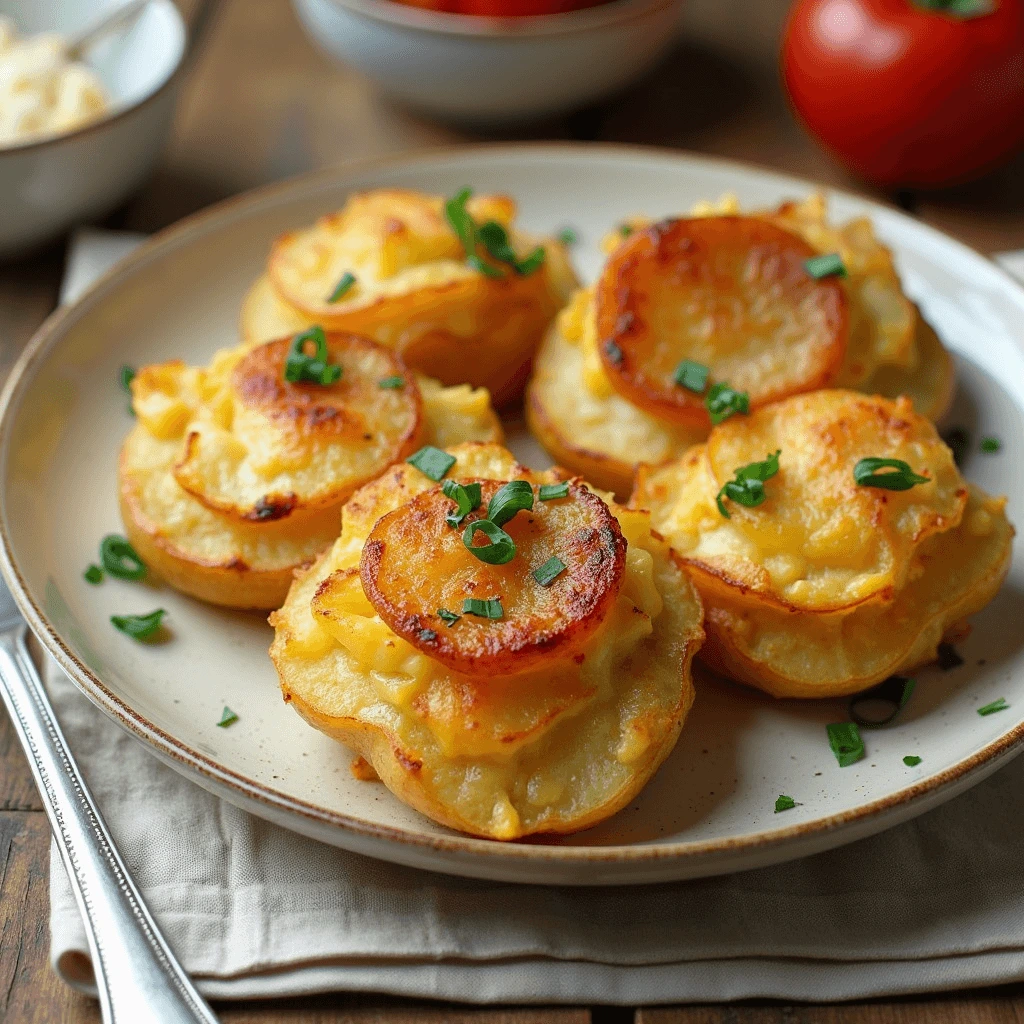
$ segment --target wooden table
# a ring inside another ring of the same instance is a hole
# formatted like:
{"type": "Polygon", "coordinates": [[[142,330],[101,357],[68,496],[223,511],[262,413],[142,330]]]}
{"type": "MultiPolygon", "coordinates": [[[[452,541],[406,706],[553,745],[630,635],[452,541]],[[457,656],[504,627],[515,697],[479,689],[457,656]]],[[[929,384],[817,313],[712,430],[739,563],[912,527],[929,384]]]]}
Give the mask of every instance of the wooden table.
{"type": "MultiPolygon", "coordinates": [[[[685,35],[673,55],[643,82],[624,95],[592,109],[497,136],[473,134],[434,123],[391,105],[355,74],[330,63],[308,45],[286,0],[225,0],[183,93],[173,137],[157,175],[139,196],[109,220],[115,226],[150,232],[211,202],[274,179],[347,159],[489,138],[588,139],[657,144],[749,160],[848,188],[859,188],[813,146],[789,114],[777,80],[775,52],[787,0],[688,0],[685,35]]],[[[766,1003],[657,1009],[595,1008],[524,1010],[464,1009],[374,997],[331,996],[317,999],[219,1006],[224,1022],[243,1024],[398,1024],[411,1020],[465,1024],[779,1024],[989,1024],[1024,1021],[1024,985],[983,992],[837,1006],[793,1006],[766,1003]]],[[[47,879],[49,829],[27,768],[5,717],[0,713],[0,1019],[8,1024],[98,1022],[97,1004],[66,989],[48,968],[47,879]]],[[[907,193],[887,197],[926,221],[951,232],[985,252],[1024,247],[1024,158],[1020,161],[975,185],[930,196],[907,193]]],[[[23,344],[54,305],[64,257],[62,244],[30,260],[0,268],[0,375],[4,375],[23,344]]]]}

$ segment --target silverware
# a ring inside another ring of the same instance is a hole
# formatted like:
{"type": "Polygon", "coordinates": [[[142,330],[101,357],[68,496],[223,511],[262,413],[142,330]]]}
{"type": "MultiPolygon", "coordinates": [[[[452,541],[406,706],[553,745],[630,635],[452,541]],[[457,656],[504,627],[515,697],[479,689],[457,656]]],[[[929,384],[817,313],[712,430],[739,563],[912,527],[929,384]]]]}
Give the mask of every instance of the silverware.
{"type": "Polygon", "coordinates": [[[216,1024],[216,1018],[192,984],[163,937],[132,880],[70,752],[26,646],[28,630],[6,585],[0,580],[0,693],[28,758],[86,927],[104,1022],[114,1024],[216,1024]]]}

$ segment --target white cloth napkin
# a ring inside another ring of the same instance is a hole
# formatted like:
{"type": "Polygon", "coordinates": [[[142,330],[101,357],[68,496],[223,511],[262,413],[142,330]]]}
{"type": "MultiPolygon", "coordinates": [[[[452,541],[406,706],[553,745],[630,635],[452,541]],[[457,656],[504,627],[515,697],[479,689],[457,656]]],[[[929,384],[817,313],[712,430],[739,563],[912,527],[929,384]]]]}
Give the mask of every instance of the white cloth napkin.
{"type": "MultiPolygon", "coordinates": [[[[908,824],[842,849],[781,866],[721,878],[652,887],[582,890],[504,885],[428,874],[335,850],[256,819],[199,789],[150,756],[135,739],[108,722],[51,663],[47,678],[59,718],[125,858],[171,944],[206,995],[215,998],[265,997],[335,990],[361,990],[471,1002],[625,1004],[729,1000],[756,997],[827,1001],[966,987],[1024,979],[1024,859],[1020,855],[1020,823],[1024,818],[1024,757],[967,794],[908,824]]],[[[84,929],[56,850],[51,853],[51,960],[66,982],[87,990],[92,982],[84,929]]],[[[73,243],[65,296],[136,242],[89,232],[73,243]]]]}

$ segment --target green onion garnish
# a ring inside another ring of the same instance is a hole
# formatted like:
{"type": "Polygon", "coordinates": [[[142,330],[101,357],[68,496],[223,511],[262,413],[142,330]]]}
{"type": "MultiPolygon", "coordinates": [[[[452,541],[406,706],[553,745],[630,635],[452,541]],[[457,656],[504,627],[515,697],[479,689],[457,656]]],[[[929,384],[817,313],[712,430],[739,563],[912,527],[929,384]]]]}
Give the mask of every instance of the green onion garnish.
{"type": "Polygon", "coordinates": [[[444,495],[456,503],[456,511],[446,514],[446,522],[453,528],[460,525],[465,516],[479,507],[481,500],[481,485],[477,483],[462,485],[453,480],[445,480],[442,485],[442,491],[444,495]]]}
{"type": "Polygon", "coordinates": [[[985,716],[1010,708],[1006,702],[1005,698],[999,698],[999,699],[983,706],[977,709],[978,716],[985,716]]]}
{"type": "Polygon", "coordinates": [[[143,615],[111,616],[110,621],[117,629],[131,637],[140,641],[148,639],[154,635],[160,627],[162,618],[166,613],[164,609],[158,609],[150,613],[143,615]]]}
{"type": "Polygon", "coordinates": [[[449,628],[455,624],[461,617],[460,615],[442,607],[443,608],[438,608],[436,613],[446,624],[449,628]]]}
{"type": "Polygon", "coordinates": [[[239,720],[239,716],[232,710],[228,706],[224,706],[220,720],[215,724],[219,727],[226,728],[239,720]]]}
{"type": "Polygon", "coordinates": [[[791,809],[795,808],[796,804],[795,800],[791,796],[780,794],[775,803],[775,813],[779,813],[791,809]]]}
{"type": "Polygon", "coordinates": [[[103,571],[98,565],[90,564],[83,574],[84,579],[91,584],[95,585],[101,582],[103,578],[103,571]]]}
{"type": "Polygon", "coordinates": [[[567,227],[558,232],[556,236],[557,240],[564,245],[569,246],[576,244],[578,240],[578,234],[574,229],[567,227]]]}
{"type": "Polygon", "coordinates": [[[894,675],[868,690],[855,695],[850,699],[849,710],[851,718],[860,726],[870,728],[877,728],[888,724],[894,720],[912,696],[916,684],[915,679],[894,675]],[[872,705],[878,704],[886,707],[878,714],[872,714],[872,705]]]}
{"type": "Polygon", "coordinates": [[[131,394],[131,384],[136,376],[137,372],[131,365],[122,365],[119,372],[119,379],[120,387],[127,393],[131,394]]]}
{"type": "Polygon", "coordinates": [[[716,496],[716,502],[721,515],[727,519],[732,518],[723,501],[723,496],[745,507],[757,507],[768,498],[763,482],[778,474],[780,450],[775,453],[768,455],[764,461],[753,463],[735,470],[735,479],[725,483],[716,496]]]}
{"type": "Polygon", "coordinates": [[[846,277],[847,271],[839,254],[833,253],[813,257],[805,261],[804,268],[809,275],[816,279],[820,279],[831,276],[846,277]]]}
{"type": "Polygon", "coordinates": [[[486,519],[499,527],[510,521],[520,510],[532,510],[534,502],[534,496],[531,484],[524,480],[512,480],[505,484],[493,495],[488,504],[486,519]]]}
{"type": "Polygon", "coordinates": [[[830,746],[840,766],[845,767],[852,765],[863,757],[865,752],[864,745],[857,724],[853,722],[840,722],[827,725],[827,733],[830,746]]]}
{"type": "Polygon", "coordinates": [[[108,574],[116,578],[126,580],[141,580],[146,576],[147,568],[126,538],[118,535],[107,535],[102,539],[99,550],[102,566],[108,574]]]}
{"type": "Polygon", "coordinates": [[[634,232],[634,228],[630,225],[626,223],[624,223],[619,226],[619,232],[622,237],[628,237],[634,232]]]}
{"type": "Polygon", "coordinates": [[[907,755],[902,758],[904,764],[909,767],[913,767],[921,763],[922,759],[920,756],[914,755],[907,755]]]}
{"type": "Polygon", "coordinates": [[[356,282],[356,277],[350,272],[346,271],[341,278],[333,291],[328,298],[327,301],[332,304],[338,302],[352,287],[356,282]]]}
{"type": "Polygon", "coordinates": [[[998,452],[1002,446],[998,438],[991,436],[986,436],[981,439],[980,444],[980,449],[982,453],[990,454],[998,452]]]}
{"type": "Polygon", "coordinates": [[[860,459],[854,468],[853,475],[857,485],[896,491],[905,491],[917,485],[930,482],[929,478],[914,473],[909,464],[902,460],[873,457],[860,459]],[[878,472],[883,469],[892,470],[892,472],[878,472]]]}
{"type": "Polygon", "coordinates": [[[508,563],[514,557],[516,549],[514,541],[508,534],[492,521],[485,519],[472,521],[463,532],[463,545],[476,557],[485,563],[499,565],[508,563]],[[472,543],[477,531],[483,533],[490,543],[478,546],[472,543]]]}
{"type": "Polygon", "coordinates": [[[620,365],[623,360],[623,353],[620,347],[613,341],[607,341],[603,347],[605,353],[610,361],[615,365],[620,365]]]}
{"type": "Polygon", "coordinates": [[[436,482],[440,482],[456,462],[456,458],[444,451],[428,444],[407,458],[406,462],[417,468],[425,475],[436,482]]]}
{"type": "Polygon", "coordinates": [[[483,600],[472,598],[465,598],[463,604],[463,613],[494,620],[502,619],[503,615],[503,610],[500,599],[483,600]]]}
{"type": "Polygon", "coordinates": [[[537,583],[545,587],[549,586],[566,568],[565,563],[560,560],[557,556],[553,556],[532,572],[532,574],[537,583]]]}
{"type": "Polygon", "coordinates": [[[562,482],[557,484],[543,484],[539,486],[538,496],[539,500],[546,501],[558,499],[566,497],[569,491],[569,482],[562,482]]]}
{"type": "Polygon", "coordinates": [[[962,466],[970,447],[970,435],[965,428],[957,426],[950,429],[942,435],[942,441],[950,448],[957,466],[962,466]]]}
{"type": "Polygon", "coordinates": [[[405,381],[404,377],[397,375],[384,378],[378,381],[378,387],[381,389],[400,389],[404,387],[405,381]]]}
{"type": "Polygon", "coordinates": [[[516,274],[523,276],[530,274],[539,268],[545,260],[545,250],[540,245],[521,261],[509,241],[506,229],[499,223],[492,220],[485,223],[478,228],[478,237],[493,258],[511,266],[516,274]]]}
{"type": "Polygon", "coordinates": [[[501,270],[485,262],[477,253],[478,237],[476,224],[465,205],[472,194],[471,188],[464,188],[453,198],[447,201],[445,205],[446,218],[458,237],[465,253],[467,265],[488,277],[499,278],[504,276],[501,270]]]}
{"type": "Polygon", "coordinates": [[[284,380],[293,383],[307,383],[329,386],[337,382],[342,375],[342,366],[327,363],[328,353],[325,333],[322,327],[314,326],[294,336],[286,358],[284,369],[284,380]],[[313,356],[306,352],[305,347],[310,342],[316,347],[313,356]]]}
{"type": "Polygon", "coordinates": [[[719,382],[711,386],[705,399],[705,404],[713,424],[717,425],[737,413],[749,414],[749,393],[734,390],[731,386],[724,382],[719,382]]]}
{"type": "Polygon", "coordinates": [[[676,384],[698,394],[702,394],[706,386],[710,370],[708,366],[689,360],[684,360],[677,366],[673,378],[676,384]]]}

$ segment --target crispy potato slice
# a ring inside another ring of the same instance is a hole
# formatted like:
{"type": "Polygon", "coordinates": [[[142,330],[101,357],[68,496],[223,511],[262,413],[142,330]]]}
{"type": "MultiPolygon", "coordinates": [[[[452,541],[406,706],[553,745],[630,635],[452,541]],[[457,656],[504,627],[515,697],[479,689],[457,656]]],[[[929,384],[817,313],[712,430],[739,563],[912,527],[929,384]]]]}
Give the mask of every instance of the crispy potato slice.
{"type": "Polygon", "coordinates": [[[604,369],[615,389],[636,405],[669,421],[697,426],[710,424],[703,396],[677,384],[673,376],[683,359],[710,367],[712,381],[721,381],[749,394],[752,407],[827,385],[837,374],[846,350],[847,304],[844,290],[836,278],[813,279],[803,265],[816,252],[800,237],[758,218],[712,217],[661,221],[634,233],[609,259],[596,288],[596,323],[604,369]]]}
{"type": "Polygon", "coordinates": [[[532,355],[550,321],[577,283],[566,250],[557,240],[528,237],[512,226],[516,205],[505,196],[471,197],[467,207],[478,223],[493,219],[509,229],[510,243],[522,257],[541,244],[546,258],[541,268],[523,276],[506,267],[500,279],[488,277],[469,266],[457,237],[444,217],[444,199],[401,190],[381,190],[353,196],[343,209],[306,228],[283,235],[272,248],[267,277],[254,284],[242,308],[242,334],[250,342],[280,335],[279,326],[313,322],[369,336],[400,353],[408,365],[447,384],[467,383],[488,388],[498,406],[517,398],[525,385],[532,355]],[[356,282],[334,302],[328,301],[347,272],[356,282]]]}
{"type": "MultiPolygon", "coordinates": [[[[187,367],[180,360],[140,369],[132,385],[137,423],[123,445],[119,468],[121,512],[129,539],[150,568],[180,590],[212,603],[241,608],[277,608],[283,602],[296,568],[308,564],[337,537],[340,503],[283,518],[246,520],[210,508],[181,487],[175,475],[185,441],[196,422],[231,423],[234,405],[229,386],[232,372],[244,357],[245,347],[216,354],[209,369],[187,367]]],[[[485,391],[464,386],[445,388],[435,381],[407,372],[409,387],[420,392],[424,443],[451,444],[469,440],[500,441],[503,433],[485,391]]]]}
{"type": "Polygon", "coordinates": [[[928,537],[959,525],[968,492],[949,451],[931,423],[913,412],[907,399],[893,401],[842,391],[821,391],[773,404],[746,416],[735,416],[713,430],[706,444],[692,449],[678,464],[640,474],[633,502],[652,509],[654,524],[683,556],[700,589],[734,600],[739,594],[754,604],[819,613],[839,612],[867,601],[891,603],[912,570],[914,553],[928,537]],[[739,468],[761,460],[780,449],[779,473],[766,482],[767,501],[750,509],[724,498],[730,518],[721,515],[715,498],[739,468]],[[900,458],[930,481],[899,492],[856,484],[852,468],[864,457],[900,458]]]}
{"type": "Polygon", "coordinates": [[[796,615],[767,606],[720,600],[718,593],[708,600],[706,623],[708,638],[700,656],[716,671],[780,697],[840,697],[866,689],[894,674],[905,673],[936,659],[938,643],[993,599],[1009,569],[1014,531],[1004,514],[1005,499],[992,499],[972,485],[962,524],[925,542],[915,561],[915,572],[890,605],[864,605],[847,615],[827,616],[796,615]]]}
{"type": "MultiPolygon", "coordinates": [[[[330,552],[296,578],[284,606],[270,617],[276,634],[271,650],[285,699],[314,727],[343,741],[363,756],[395,795],[438,822],[472,834],[508,841],[533,833],[577,831],[599,822],[632,800],[672,748],[694,697],[689,664],[702,639],[700,600],[665,542],[651,532],[649,514],[609,506],[628,545],[621,585],[601,624],[578,649],[554,649],[534,668],[516,665],[511,672],[470,674],[453,670],[390,630],[365,595],[359,573],[361,552],[378,519],[416,497],[436,494],[436,484],[405,463],[357,491],[344,508],[342,534],[330,552]]],[[[457,461],[448,476],[458,480],[527,478],[535,484],[558,481],[559,472],[531,473],[496,445],[466,444],[450,449],[457,461]]]]}
{"type": "Polygon", "coordinates": [[[285,338],[256,347],[240,357],[228,376],[226,394],[220,401],[217,416],[197,418],[186,435],[182,455],[174,469],[177,483],[209,508],[241,520],[262,522],[339,504],[358,487],[419,447],[423,432],[422,400],[413,376],[393,352],[365,338],[341,333],[326,334],[329,363],[342,367],[341,379],[329,386],[285,381],[284,367],[293,339],[285,338]],[[406,382],[398,388],[382,388],[379,383],[397,376],[406,382]]]}
{"type": "MultiPolygon", "coordinates": [[[[486,564],[471,553],[463,543],[463,530],[485,516],[488,503],[503,485],[502,481],[480,480],[481,506],[454,529],[444,519],[456,505],[438,489],[428,491],[377,521],[362,550],[360,567],[363,589],[383,621],[397,635],[450,669],[475,675],[529,670],[563,648],[577,650],[602,622],[621,585],[627,546],[616,520],[603,501],[578,482],[570,483],[567,498],[535,502],[532,510],[522,510],[502,527],[515,543],[515,556],[504,565],[486,564]],[[467,614],[450,627],[437,613],[441,607],[461,614],[465,598],[500,599],[504,613],[498,621],[467,614]],[[556,556],[566,567],[550,585],[540,585],[531,573],[556,556]]],[[[473,546],[487,546],[478,533],[473,546]]]]}

